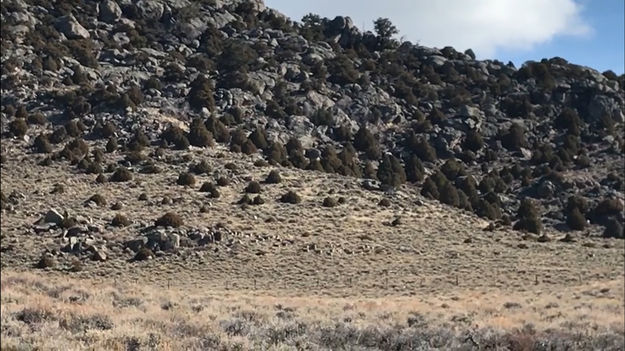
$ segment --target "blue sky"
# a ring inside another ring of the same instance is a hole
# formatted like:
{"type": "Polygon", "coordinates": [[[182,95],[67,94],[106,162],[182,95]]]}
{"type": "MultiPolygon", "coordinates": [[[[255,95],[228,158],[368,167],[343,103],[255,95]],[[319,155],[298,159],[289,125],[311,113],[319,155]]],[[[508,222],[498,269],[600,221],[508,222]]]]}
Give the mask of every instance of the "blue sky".
{"type": "Polygon", "coordinates": [[[274,8],[298,21],[309,12],[332,18],[337,15],[350,16],[359,28],[372,31],[372,21],[379,17],[387,17],[399,28],[401,37],[414,43],[439,48],[450,45],[460,51],[471,47],[479,59],[498,59],[504,62],[513,61],[518,68],[524,61],[560,56],[572,63],[589,66],[602,72],[609,69],[618,74],[623,74],[625,69],[625,0],[385,0],[264,0],[267,6],[274,8]]]}

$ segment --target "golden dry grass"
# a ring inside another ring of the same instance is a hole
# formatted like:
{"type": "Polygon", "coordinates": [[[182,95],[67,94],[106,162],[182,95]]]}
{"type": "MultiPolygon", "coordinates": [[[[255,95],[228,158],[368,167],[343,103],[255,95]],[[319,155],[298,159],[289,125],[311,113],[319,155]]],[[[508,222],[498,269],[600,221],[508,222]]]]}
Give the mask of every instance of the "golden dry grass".
{"type": "Polygon", "coordinates": [[[319,333],[332,328],[353,328],[352,332],[372,333],[371,328],[395,328],[399,334],[413,332],[415,343],[422,338],[449,334],[452,338],[447,345],[461,347],[464,342],[461,336],[468,332],[483,343],[489,342],[488,333],[501,336],[498,342],[505,346],[514,344],[510,335],[534,333],[526,336],[536,340],[563,330],[573,336],[585,335],[584,343],[589,338],[607,338],[606,348],[618,342],[618,336],[623,330],[623,280],[576,287],[555,295],[530,293],[503,294],[499,291],[456,291],[435,296],[376,298],[293,297],[261,292],[251,293],[232,291],[183,290],[177,287],[168,289],[142,284],[117,283],[70,279],[59,280],[40,273],[17,273],[4,271],[2,275],[2,349],[22,347],[65,350],[94,349],[124,350],[134,343],[150,349],[166,350],[220,348],[225,349],[300,349],[306,345],[312,349],[331,349],[331,342],[320,337],[319,333]],[[24,318],[25,312],[36,317],[24,318]],[[518,307],[509,307],[510,303],[518,303],[518,307]]]}

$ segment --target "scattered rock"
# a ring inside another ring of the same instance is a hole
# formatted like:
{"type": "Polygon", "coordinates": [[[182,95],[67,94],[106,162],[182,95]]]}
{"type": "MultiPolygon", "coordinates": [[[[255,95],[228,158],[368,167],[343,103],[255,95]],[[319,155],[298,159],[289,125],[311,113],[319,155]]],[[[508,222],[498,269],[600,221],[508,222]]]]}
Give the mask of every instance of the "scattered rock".
{"type": "Polygon", "coordinates": [[[75,17],[72,15],[69,15],[58,18],[56,22],[56,28],[70,39],[89,39],[90,37],[89,31],[86,30],[83,26],[79,24],[75,17]]]}

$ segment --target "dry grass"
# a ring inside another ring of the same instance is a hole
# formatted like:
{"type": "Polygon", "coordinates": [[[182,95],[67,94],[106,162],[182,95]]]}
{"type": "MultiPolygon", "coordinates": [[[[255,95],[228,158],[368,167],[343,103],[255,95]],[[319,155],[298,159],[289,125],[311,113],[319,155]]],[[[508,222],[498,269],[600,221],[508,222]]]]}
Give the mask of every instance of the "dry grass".
{"type": "Polygon", "coordinates": [[[2,272],[2,349],[125,350],[135,347],[163,350],[198,349],[286,350],[367,349],[387,349],[408,350],[417,348],[470,349],[475,346],[468,338],[484,347],[489,345],[506,349],[532,349],[539,343],[561,348],[575,346],[618,350],[623,341],[623,280],[575,288],[558,295],[521,294],[503,295],[499,292],[460,292],[415,298],[359,298],[297,297],[270,295],[266,292],[246,293],[235,291],[216,291],[168,289],[141,284],[114,284],[106,279],[102,281],[69,279],[55,280],[44,274],[2,272]],[[505,308],[509,301],[517,301],[519,308],[505,308]]]}

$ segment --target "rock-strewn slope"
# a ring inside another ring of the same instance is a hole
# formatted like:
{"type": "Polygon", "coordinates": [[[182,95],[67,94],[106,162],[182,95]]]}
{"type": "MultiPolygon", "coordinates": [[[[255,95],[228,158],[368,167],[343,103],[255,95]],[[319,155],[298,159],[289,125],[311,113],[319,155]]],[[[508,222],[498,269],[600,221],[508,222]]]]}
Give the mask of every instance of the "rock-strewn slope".
{"type": "MultiPolygon", "coordinates": [[[[50,154],[43,164],[67,160],[89,174],[112,172],[95,155],[89,155],[79,138],[89,141],[100,140],[127,153],[126,166],[149,168],[151,163],[138,152],[149,144],[175,147],[212,146],[213,140],[228,145],[232,151],[263,155],[273,163],[378,180],[384,185],[396,186],[407,181],[423,186],[423,195],[520,229],[538,233],[544,225],[562,230],[590,230],[590,234],[623,237],[623,137],[625,77],[571,64],[560,58],[531,62],[519,68],[496,61],[477,61],[470,50],[462,54],[449,47],[438,50],[391,39],[392,24],[380,21],[378,34],[360,32],[347,16],[328,19],[308,15],[300,24],[257,1],[126,1],[80,1],[15,0],[2,2],[2,136],[24,138],[34,153],[50,154]]],[[[375,189],[379,186],[370,180],[366,188],[375,189]]]]}

